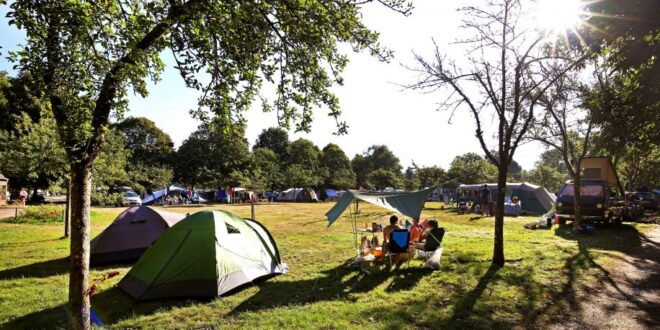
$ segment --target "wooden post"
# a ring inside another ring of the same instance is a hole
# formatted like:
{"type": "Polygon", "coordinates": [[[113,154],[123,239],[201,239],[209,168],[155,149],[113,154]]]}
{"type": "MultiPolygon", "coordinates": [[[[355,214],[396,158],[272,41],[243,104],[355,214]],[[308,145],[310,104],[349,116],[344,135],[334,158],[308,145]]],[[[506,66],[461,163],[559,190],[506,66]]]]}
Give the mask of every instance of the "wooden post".
{"type": "Polygon", "coordinates": [[[255,200],[254,191],[252,192],[251,205],[251,218],[252,220],[256,220],[255,207],[255,200]]]}

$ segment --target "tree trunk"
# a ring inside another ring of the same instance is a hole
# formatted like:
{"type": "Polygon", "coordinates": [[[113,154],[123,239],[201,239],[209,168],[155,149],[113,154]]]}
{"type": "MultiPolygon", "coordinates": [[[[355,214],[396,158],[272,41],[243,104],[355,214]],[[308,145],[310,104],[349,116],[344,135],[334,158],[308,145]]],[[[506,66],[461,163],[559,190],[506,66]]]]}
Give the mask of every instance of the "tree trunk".
{"type": "Polygon", "coordinates": [[[574,186],[574,215],[573,230],[582,230],[582,223],[581,202],[581,194],[580,192],[581,188],[581,184],[580,180],[581,180],[580,170],[579,167],[573,180],[574,186]]]}
{"type": "Polygon", "coordinates": [[[88,293],[89,287],[89,250],[91,185],[91,179],[92,167],[91,163],[78,163],[72,165],[71,178],[71,216],[72,224],[70,250],[69,308],[70,326],[74,329],[90,329],[90,298],[88,293]]]}
{"type": "Polygon", "coordinates": [[[66,198],[64,224],[64,236],[65,238],[69,238],[71,234],[70,217],[71,194],[71,182],[69,177],[66,181],[67,188],[66,189],[66,198]]]}
{"type": "Polygon", "coordinates": [[[492,264],[502,266],[505,264],[504,252],[503,231],[504,205],[504,197],[506,192],[507,170],[506,162],[500,160],[501,164],[498,170],[498,190],[496,198],[495,224],[494,248],[493,253],[492,264]]]}

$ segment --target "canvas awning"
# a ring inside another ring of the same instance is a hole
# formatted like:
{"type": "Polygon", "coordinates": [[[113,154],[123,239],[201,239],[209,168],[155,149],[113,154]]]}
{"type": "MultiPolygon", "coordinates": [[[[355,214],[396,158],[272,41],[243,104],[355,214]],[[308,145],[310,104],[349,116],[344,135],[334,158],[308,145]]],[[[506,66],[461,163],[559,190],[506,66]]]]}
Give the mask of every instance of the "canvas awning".
{"type": "Polygon", "coordinates": [[[350,190],[346,191],[333,207],[325,214],[328,219],[328,226],[332,225],[336,220],[350,205],[353,200],[361,200],[413,218],[419,218],[427,198],[435,188],[435,187],[412,192],[389,192],[385,193],[377,192],[362,192],[354,190],[350,190]]]}

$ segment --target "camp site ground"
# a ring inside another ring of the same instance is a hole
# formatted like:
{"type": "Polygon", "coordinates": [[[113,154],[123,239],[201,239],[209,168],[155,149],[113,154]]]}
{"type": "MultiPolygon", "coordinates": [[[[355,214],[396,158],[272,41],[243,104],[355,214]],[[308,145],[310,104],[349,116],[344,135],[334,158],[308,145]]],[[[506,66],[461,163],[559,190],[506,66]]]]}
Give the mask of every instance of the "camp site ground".
{"type": "MultiPolygon", "coordinates": [[[[472,214],[458,215],[449,206],[440,211],[441,203],[427,202],[421,218],[436,218],[447,231],[440,270],[433,272],[422,267],[423,261],[415,260],[397,270],[383,271],[366,276],[349,267],[355,253],[350,218],[344,213],[330,228],[324,215],[333,203],[274,203],[257,205],[256,217],[271,233],[290,272],[230,295],[212,299],[166,299],[137,302],[115,285],[130,271],[131,264],[93,267],[90,277],[99,287],[92,297],[92,307],[98,321],[110,328],[169,328],[174,324],[182,328],[337,328],[463,328],[482,329],[515,327],[552,328],[575,327],[586,321],[612,328],[648,328],[658,324],[657,301],[658,255],[657,251],[658,227],[653,224],[625,223],[617,228],[603,226],[590,235],[575,234],[569,226],[557,225],[545,230],[527,230],[522,226],[538,217],[506,217],[504,226],[506,265],[502,268],[491,267],[493,219],[472,214]],[[102,282],[97,281],[112,272],[119,274],[102,282]],[[635,273],[635,277],[627,278],[620,271],[635,273]],[[616,280],[618,291],[608,283],[616,280]]],[[[5,219],[0,222],[0,329],[66,327],[67,268],[68,241],[62,239],[62,223],[13,223],[5,219]]],[[[126,208],[92,208],[92,238],[103,230],[126,208]]],[[[223,209],[243,217],[251,217],[250,205],[211,205],[213,206],[165,208],[169,212],[187,213],[211,209],[223,209]]],[[[365,203],[357,219],[357,223],[386,222],[391,212],[365,203]]]]}

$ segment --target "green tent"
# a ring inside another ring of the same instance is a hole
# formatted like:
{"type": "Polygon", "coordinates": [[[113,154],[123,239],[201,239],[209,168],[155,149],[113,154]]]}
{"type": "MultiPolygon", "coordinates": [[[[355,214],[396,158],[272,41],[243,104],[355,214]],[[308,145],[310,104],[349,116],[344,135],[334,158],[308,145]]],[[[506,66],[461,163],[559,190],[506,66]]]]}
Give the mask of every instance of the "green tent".
{"type": "Polygon", "coordinates": [[[413,218],[419,218],[425,203],[427,199],[435,188],[435,187],[412,192],[362,192],[354,190],[349,190],[342,195],[333,208],[325,214],[328,219],[328,226],[332,225],[336,220],[350,205],[352,201],[357,200],[364,201],[413,218]]]}
{"type": "Polygon", "coordinates": [[[281,264],[279,253],[272,237],[265,227],[255,221],[243,219],[231,213],[222,211],[203,211],[194,214],[179,222],[166,231],[142,256],[118,285],[127,293],[137,299],[154,299],[170,297],[215,297],[248,285],[257,279],[266,279],[286,272],[286,265],[281,264]]]}

